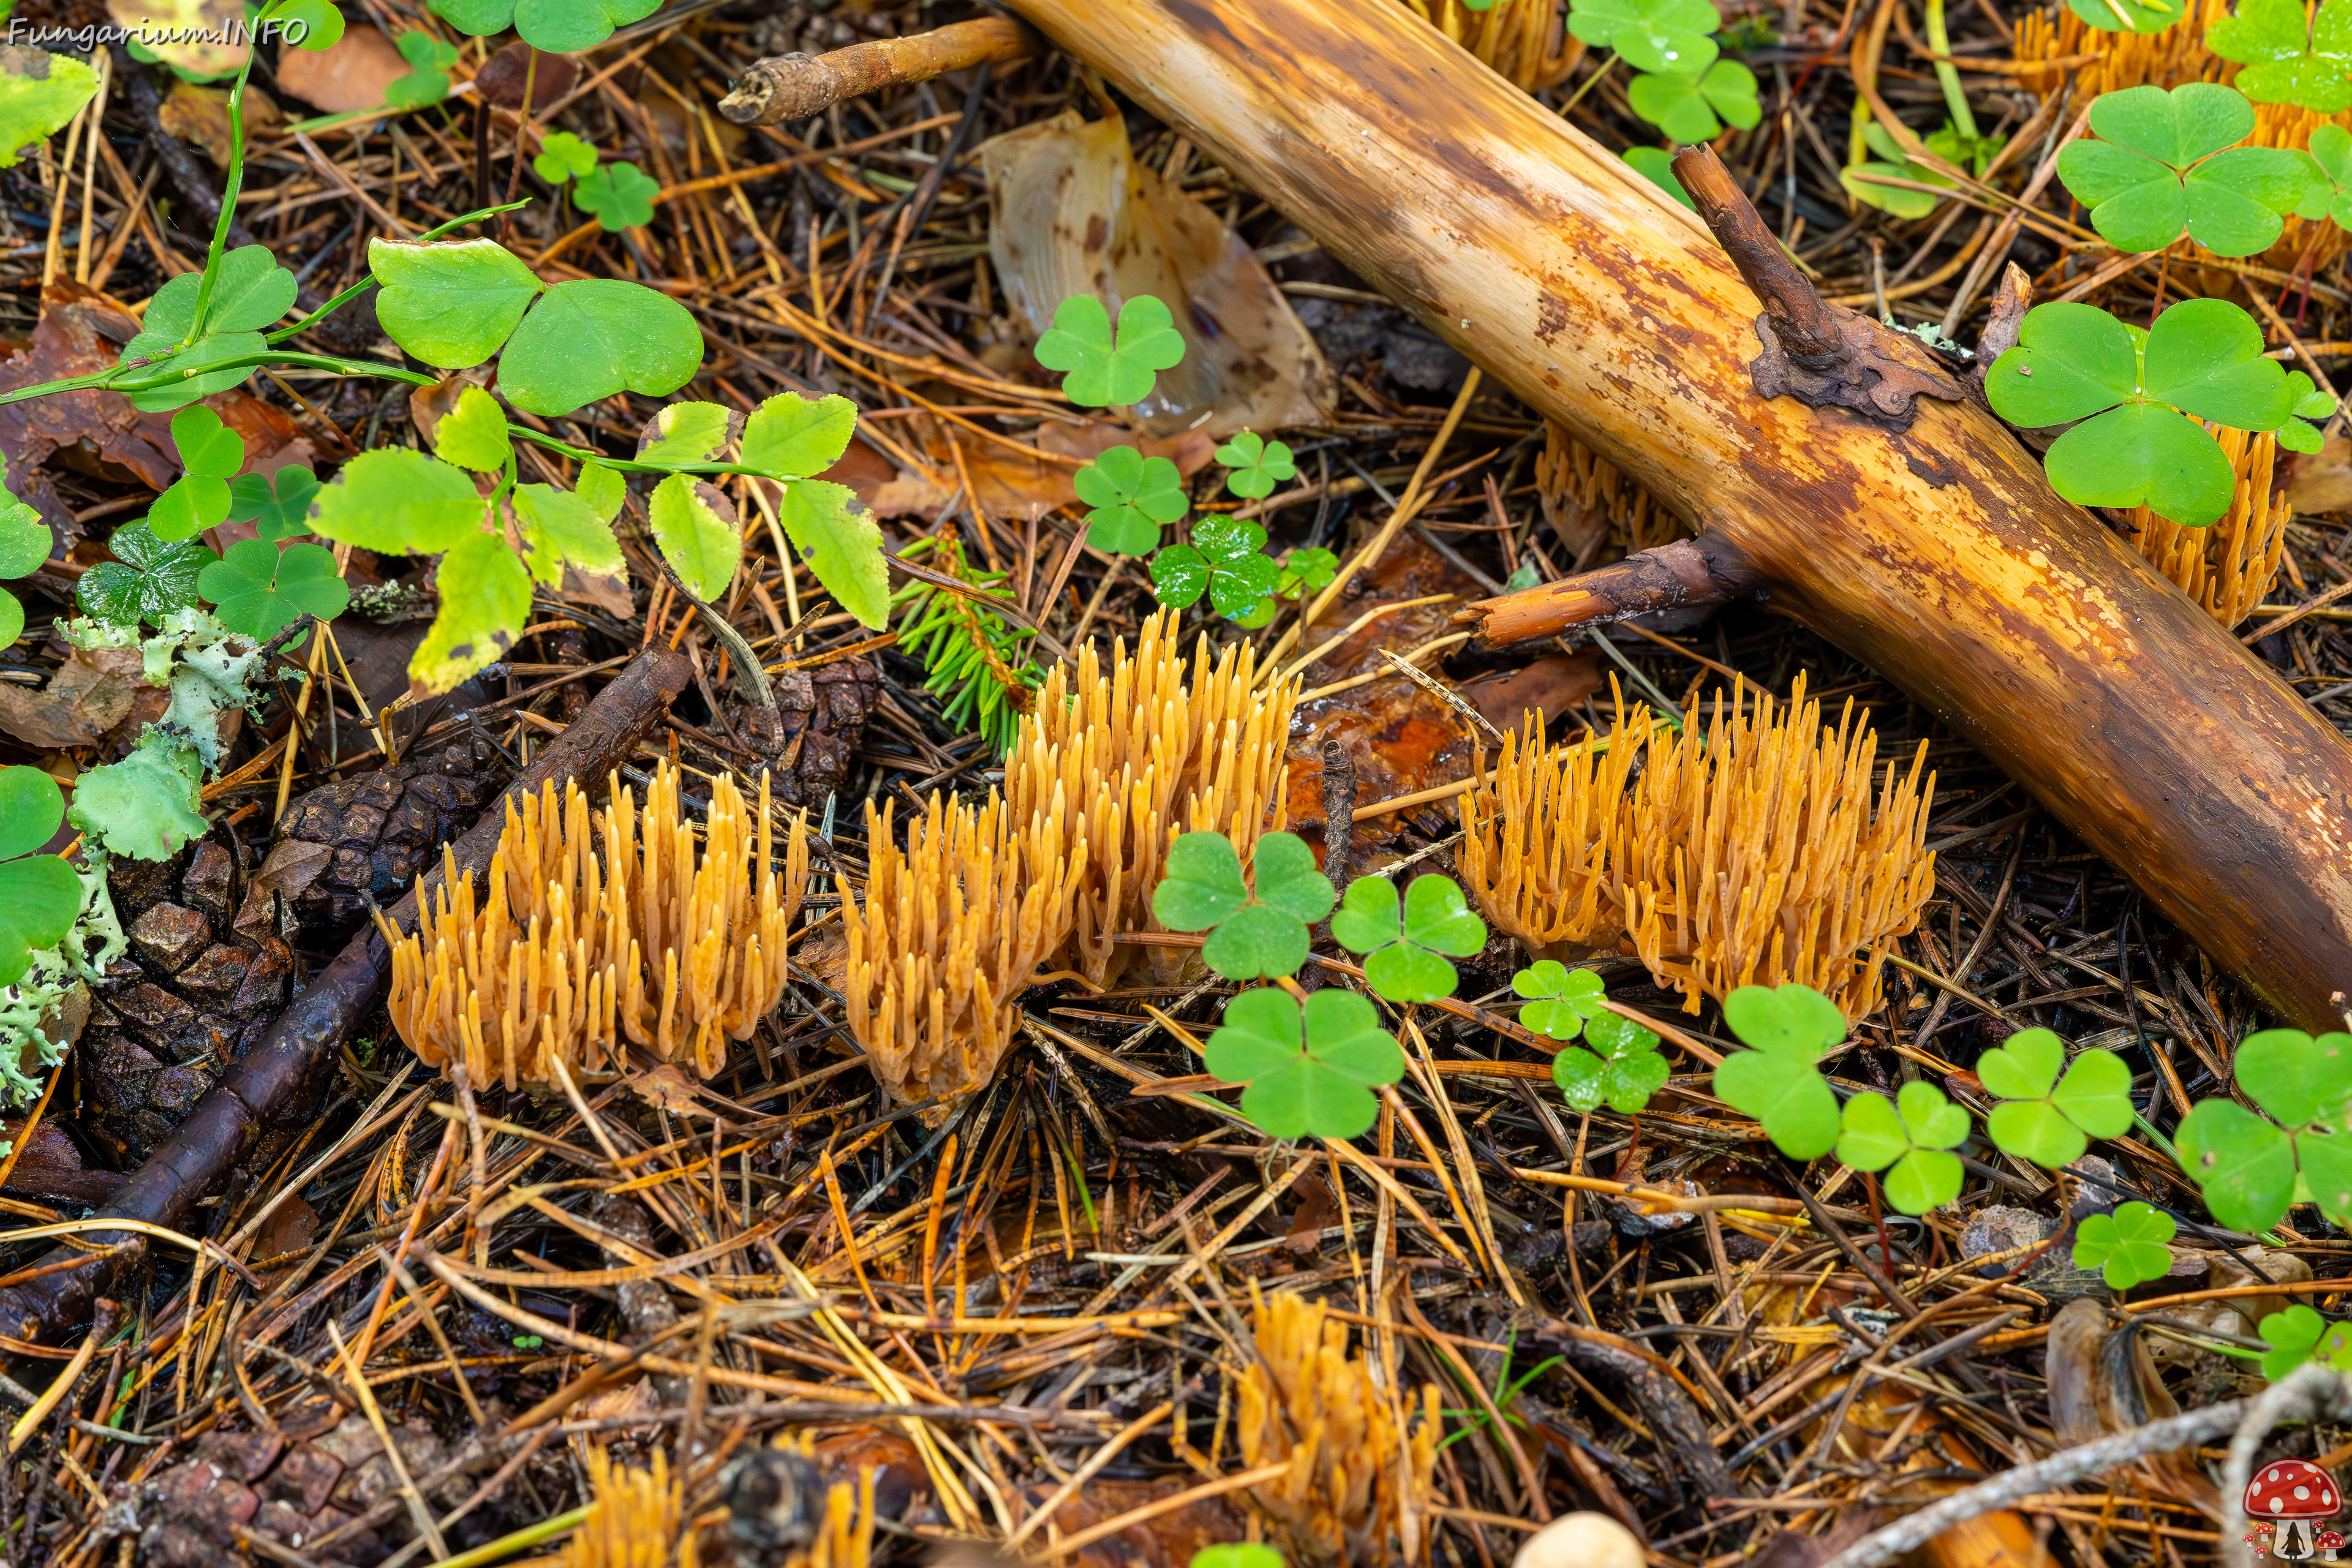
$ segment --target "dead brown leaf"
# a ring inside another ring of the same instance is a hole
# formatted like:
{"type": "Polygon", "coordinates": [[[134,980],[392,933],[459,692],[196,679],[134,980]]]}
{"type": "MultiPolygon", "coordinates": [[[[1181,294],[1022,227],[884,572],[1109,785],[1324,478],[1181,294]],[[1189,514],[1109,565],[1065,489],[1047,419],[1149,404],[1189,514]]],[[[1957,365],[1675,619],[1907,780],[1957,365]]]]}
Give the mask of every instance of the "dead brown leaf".
{"type": "Polygon", "coordinates": [[[374,26],[353,23],[336,45],[321,52],[289,47],[281,51],[278,66],[278,80],[280,89],[328,113],[353,112],[383,107],[389,85],[411,74],[413,68],[388,37],[374,26]]]}
{"type": "Polygon", "coordinates": [[[568,95],[578,79],[578,66],[571,57],[537,52],[534,65],[530,47],[519,38],[509,42],[475,76],[477,91],[490,103],[511,110],[521,107],[527,79],[535,110],[543,110],[568,95]]]}
{"type": "MultiPolygon", "coordinates": [[[[201,147],[215,163],[225,167],[231,158],[231,142],[227,110],[227,92],[224,89],[200,87],[184,81],[176,83],[160,108],[160,123],[169,134],[201,147]]],[[[248,138],[273,131],[284,122],[284,116],[274,100],[257,86],[249,83],[245,91],[244,116],[248,138]]]]}
{"type": "Polygon", "coordinates": [[[98,743],[104,734],[130,714],[142,679],[142,657],[136,648],[84,649],[76,647],[39,692],[17,685],[0,685],[0,730],[26,744],[47,752],[98,743]]]}

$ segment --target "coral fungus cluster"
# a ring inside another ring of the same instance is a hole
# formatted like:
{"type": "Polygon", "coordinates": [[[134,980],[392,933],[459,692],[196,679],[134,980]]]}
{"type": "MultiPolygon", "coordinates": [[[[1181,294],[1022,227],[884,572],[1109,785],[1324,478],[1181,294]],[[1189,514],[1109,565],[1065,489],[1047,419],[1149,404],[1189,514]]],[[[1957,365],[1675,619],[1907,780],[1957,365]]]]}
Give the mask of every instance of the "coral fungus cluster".
{"type": "Polygon", "coordinates": [[[446,875],[413,936],[383,926],[394,951],[389,1009],[399,1034],[428,1065],[462,1061],[474,1082],[549,1082],[556,1061],[571,1074],[620,1066],[623,1037],[664,1061],[682,1062],[707,1078],[723,1064],[728,1041],[745,1039],[783,994],[788,934],[806,877],[805,822],[794,822],[781,871],[774,858],[770,791],[764,775],[755,813],[729,778],[715,781],[706,819],[699,826],[684,813],[677,775],[665,763],[651,783],[641,816],[630,790],[614,783],[608,810],[594,814],[575,781],[559,803],[551,783],[538,796],[509,801],[504,833],[482,889],[457,873],[446,850],[446,875]]]}

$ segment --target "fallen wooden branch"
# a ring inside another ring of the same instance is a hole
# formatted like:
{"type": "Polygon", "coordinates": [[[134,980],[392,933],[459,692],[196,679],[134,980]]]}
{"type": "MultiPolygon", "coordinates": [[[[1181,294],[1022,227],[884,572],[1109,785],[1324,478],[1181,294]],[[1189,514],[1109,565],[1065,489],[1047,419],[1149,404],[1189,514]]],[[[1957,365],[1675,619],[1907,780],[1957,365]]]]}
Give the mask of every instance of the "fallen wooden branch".
{"type": "Polygon", "coordinates": [[[1759,594],[1883,675],[2021,782],[2063,822],[2137,882],[2172,921],[2293,1024],[2340,1027],[2330,996],[2352,977],[2352,746],[2111,531],[2052,492],[2032,453],[1973,400],[1953,401],[1915,344],[1768,279],[1763,301],[1700,218],[1406,11],[1352,0],[1259,0],[1244,6],[1189,0],[1011,0],[1011,8],[1121,87],[1521,399],[1639,481],[1699,532],[1698,550],[1744,561],[1759,594]],[[1795,393],[1864,405],[1809,407],[1795,393]]]}
{"type": "Polygon", "coordinates": [[[1016,19],[991,16],[948,26],[909,37],[876,39],[814,56],[798,53],[757,60],[719,104],[720,114],[737,123],[768,125],[809,118],[841,101],[886,88],[923,82],[951,71],[1026,58],[1043,50],[1042,40],[1016,19]]]}
{"type": "MultiPolygon", "coordinates": [[[[299,994],[262,1038],[208,1091],[168,1140],[139,1169],[99,1217],[131,1219],[185,1232],[199,1201],[219,1183],[267,1126],[285,1121],[320,1068],[379,999],[390,975],[390,953],[372,926],[362,931],[299,994]]],[[[576,775],[600,781],[627,759],[643,732],[667,710],[693,677],[688,658],[675,651],[654,651],[638,658],[606,688],[451,850],[462,873],[478,877],[488,868],[504,826],[506,803],[576,775]]],[[[52,1342],[87,1313],[120,1274],[143,1258],[145,1243],[137,1234],[99,1231],[80,1237],[85,1243],[113,1246],[111,1256],[89,1267],[50,1273],[0,1290],[0,1331],[25,1341],[52,1342]]],[[[437,865],[387,914],[404,929],[415,929],[420,901],[443,879],[437,865]]]]}

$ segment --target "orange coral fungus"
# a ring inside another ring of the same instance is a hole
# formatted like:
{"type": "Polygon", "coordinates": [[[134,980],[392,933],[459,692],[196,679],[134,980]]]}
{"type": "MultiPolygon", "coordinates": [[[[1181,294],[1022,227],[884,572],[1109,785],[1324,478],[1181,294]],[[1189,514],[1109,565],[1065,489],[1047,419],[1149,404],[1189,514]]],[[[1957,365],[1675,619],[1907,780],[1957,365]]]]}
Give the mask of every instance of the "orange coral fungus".
{"type": "Polygon", "coordinates": [[[1889,763],[1874,814],[1870,801],[1877,738],[1847,703],[1834,732],[1822,728],[1819,701],[1807,702],[1801,674],[1786,704],[1737,684],[1729,705],[1718,698],[1702,737],[1696,712],[1674,740],[1654,739],[1609,858],[1636,951],[1658,981],[1684,991],[1686,1011],[1697,1011],[1701,994],[1721,997],[1742,984],[1799,981],[1822,993],[1852,1020],[1878,1006],[1883,957],[1891,937],[1910,931],[1934,886],[1933,857],[1923,846],[1933,774],[1920,786],[1924,741],[1906,778],[1889,763]]]}
{"type": "Polygon", "coordinates": [[[1267,1521],[1270,1535],[1295,1563],[1327,1564],[1423,1561],[1429,1547],[1426,1516],[1441,1420],[1438,1390],[1424,1384],[1418,1401],[1405,1398],[1402,1410],[1375,1381],[1367,1361],[1348,1357],[1349,1330],[1320,1303],[1310,1306],[1291,1293],[1263,1300],[1253,1282],[1255,1339],[1258,1354],[1241,1380],[1237,1430],[1243,1462],[1251,1467],[1287,1459],[1289,1470],[1250,1489],[1250,1499],[1267,1521]],[[1416,1402],[1422,1419],[1407,1420],[1416,1402]]]}
{"type": "Polygon", "coordinates": [[[844,992],[848,1026],[868,1056],[877,1080],[902,1104],[957,1095],[985,1083],[1010,1045],[1017,996],[1072,931],[1072,900],[1088,860],[1087,845],[1066,832],[1064,795],[1056,789],[1035,815],[1017,820],[993,794],[984,805],[950,805],[934,795],[925,815],[910,823],[904,849],[895,844],[891,811],[866,808],[870,866],[862,911],[846,880],[840,881],[847,957],[844,992]]]}
{"type": "Polygon", "coordinates": [[[1265,694],[1252,690],[1259,671],[1250,649],[1233,646],[1219,656],[1204,636],[1196,644],[1188,681],[1172,610],[1145,619],[1133,657],[1116,640],[1107,673],[1090,645],[1049,674],[1006,759],[1004,793],[1012,821],[1023,825],[1038,817],[1056,796],[1070,805],[1069,835],[1087,858],[1073,883],[1073,924],[1052,966],[1077,970],[1097,985],[1114,980],[1135,952],[1114,943],[1119,931],[1159,930],[1149,903],[1174,837],[1196,829],[1227,833],[1245,858],[1260,835],[1284,826],[1284,749],[1298,689],[1294,679],[1265,694]]]}
{"type": "Polygon", "coordinates": [[[1465,887],[1488,921],[1540,956],[1576,957],[1593,945],[1613,940],[1624,928],[1624,912],[1606,862],[1627,809],[1625,787],[1653,724],[1647,709],[1638,704],[1627,714],[1620,701],[1618,725],[1611,736],[1547,750],[1540,714],[1532,716],[1524,733],[1507,734],[1490,782],[1465,791],[1460,801],[1465,837],[1455,857],[1465,887]]]}
{"type": "Polygon", "coordinates": [[[2234,628],[2263,600],[2275,578],[2284,554],[2285,527],[2294,510],[2283,491],[2273,490],[2277,443],[2273,434],[2255,435],[2208,425],[2236,473],[2235,491],[2228,511],[2209,528],[2182,528],[2141,507],[2129,513],[2135,545],[2163,574],[2194,599],[2224,627],[2234,628]]]}
{"type": "Polygon", "coordinates": [[[665,1061],[686,1061],[706,1078],[722,1066],[728,1039],[747,1039],[786,986],[786,942],[806,876],[805,821],[794,822],[781,874],[772,855],[770,785],[763,775],[756,820],[730,779],[717,780],[697,857],[697,826],[682,812],[677,775],[664,763],[653,780],[641,817],[629,790],[614,785],[611,810],[593,815],[576,782],[568,786],[560,813],[552,784],[507,808],[506,827],[482,892],[449,868],[415,936],[383,928],[394,952],[389,1009],[401,1037],[430,1065],[462,1059],[474,1082],[549,1082],[557,1059],[571,1072],[620,1066],[622,1036],[665,1061]]]}
{"type": "Polygon", "coordinates": [[[1626,553],[1645,550],[1691,534],[1685,521],[1660,507],[1651,493],[1556,424],[1549,424],[1545,448],[1537,459],[1534,471],[1539,503],[1548,524],[1571,555],[1577,571],[1597,560],[1605,542],[1626,553]]]}
{"type": "Polygon", "coordinates": [[[683,1481],[669,1475],[666,1455],[656,1447],[649,1472],[613,1462],[604,1448],[590,1447],[586,1458],[592,1497],[585,1517],[569,1540],[562,1561],[565,1568],[695,1568],[698,1562],[696,1533],[685,1511],[683,1481]]]}

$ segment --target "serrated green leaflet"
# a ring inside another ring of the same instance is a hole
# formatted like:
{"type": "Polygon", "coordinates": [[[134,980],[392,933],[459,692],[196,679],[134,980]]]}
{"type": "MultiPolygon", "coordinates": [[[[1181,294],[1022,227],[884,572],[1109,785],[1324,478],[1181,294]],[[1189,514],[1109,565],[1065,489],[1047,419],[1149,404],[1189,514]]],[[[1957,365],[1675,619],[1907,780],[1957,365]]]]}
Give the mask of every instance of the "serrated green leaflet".
{"type": "Polygon", "coordinates": [[[617,469],[593,462],[583,464],[577,481],[576,493],[600,521],[609,524],[616,519],[625,504],[627,493],[626,482],[617,469]]]}
{"type": "Polygon", "coordinates": [[[1227,1004],[1222,1026],[1205,1044],[1206,1070],[1228,1082],[1247,1084],[1241,1110],[1259,1129],[1273,1137],[1354,1138],[1370,1130],[1379,1109],[1372,1089],[1397,1081],[1403,1070],[1403,1056],[1368,1000],[1349,991],[1327,987],[1309,995],[1304,1007],[1283,991],[1265,987],[1244,992],[1227,1004]]]}
{"type": "Polygon", "coordinates": [[[1166,305],[1151,296],[1138,296],[1123,303],[1116,334],[1103,301],[1091,295],[1073,295],[1060,302],[1051,328],[1041,336],[1034,353],[1038,363],[1046,369],[1065,372],[1064,392],[1081,406],[1129,405],[1141,401],[1150,394],[1157,371],[1171,368],[1182,360],[1186,346],[1166,305]]]}
{"type": "Polygon", "coordinates": [[[289,464],[278,468],[273,477],[249,473],[231,480],[230,522],[254,521],[259,539],[272,542],[310,533],[309,510],[320,485],[314,473],[307,465],[289,464]]]}
{"type": "Polygon", "coordinates": [[[510,337],[499,360],[499,389],[515,407],[545,416],[567,415],[585,405],[625,391],[664,397],[689,381],[699,368],[705,344],[691,314],[675,300],[643,285],[620,279],[586,279],[558,284],[537,301],[510,337]]]}
{"type": "Polygon", "coordinates": [[[370,266],[382,288],[376,302],[379,323],[396,344],[425,363],[446,370],[485,363],[509,338],[543,286],[520,260],[490,240],[414,242],[377,238],[370,241],[370,266]]]}
{"type": "Polygon", "coordinates": [[[1669,1076],[1668,1065],[1658,1050],[1659,1036],[1613,1013],[1603,1012],[1592,1017],[1583,1035],[1591,1048],[1570,1046],[1554,1057],[1552,1078],[1569,1107],[1586,1113],[1604,1103],[1622,1114],[1634,1114],[1645,1109],[1650,1097],[1664,1085],[1669,1076]]]}
{"type": "Polygon", "coordinates": [[[660,184],[632,163],[621,161],[604,165],[580,177],[573,192],[574,204],[595,217],[603,230],[614,233],[652,223],[660,184]]]}
{"type": "Polygon", "coordinates": [[[843,457],[854,434],[857,409],[848,398],[835,395],[814,399],[788,392],[768,399],[751,415],[742,431],[740,455],[743,466],[790,478],[810,477],[824,472],[843,457]]]}
{"type": "Polygon", "coordinates": [[[2205,46],[2215,56],[2242,64],[2233,85],[2254,102],[2290,103],[2326,115],[2352,108],[2352,5],[2346,0],[2324,0],[2309,21],[2300,0],[2241,0],[2236,14],[2215,22],[2205,32],[2205,46]]]}
{"type": "Polygon", "coordinates": [[[648,510],[651,526],[662,553],[691,592],[707,602],[719,600],[730,585],[741,553],[741,533],[732,503],[714,487],[675,473],[663,479],[653,492],[648,510]]]}
{"type": "Polygon", "coordinates": [[[15,44],[0,45],[0,168],[15,166],[20,151],[44,141],[66,125],[95,93],[98,80],[91,66],[64,54],[15,44]]]}
{"type": "Polygon", "coordinates": [[[116,560],[94,563],[78,583],[75,595],[84,609],[100,619],[117,626],[134,626],[142,620],[160,626],[168,616],[197,603],[200,573],[220,558],[194,541],[160,542],[142,521],[118,527],[107,543],[116,560]]]}
{"type": "Polygon", "coordinates": [[[2082,1156],[2090,1138],[2116,1138],[2131,1129],[2130,1068],[2115,1053],[2096,1048],[2083,1051],[2068,1063],[2063,1040],[2046,1027],[2021,1031],[1979,1057],[1975,1068],[1987,1091],[2000,1100],[1987,1118],[1988,1131],[2003,1151],[2054,1170],[2082,1156]]]}
{"type": "MultiPolygon", "coordinates": [[[[541,484],[523,484],[513,491],[514,505],[533,576],[551,586],[561,584],[566,563],[586,574],[625,575],[625,560],[608,518],[602,516],[583,496],[541,484]]],[[[583,490],[588,480],[583,471],[583,490]]],[[[609,475],[613,470],[595,468],[609,475]]]]}
{"type": "Polygon", "coordinates": [[[349,605],[349,589],[336,571],[333,551],[317,544],[297,543],[282,547],[253,539],[231,546],[226,556],[205,567],[197,581],[200,593],[216,605],[216,616],[224,626],[258,641],[266,641],[306,615],[330,621],[349,605]]]}
{"type": "Polygon", "coordinates": [[[685,402],[665,405],[642,429],[635,460],[661,467],[679,467],[713,462],[729,442],[732,422],[729,410],[719,405],[702,402],[685,402]]]}
{"type": "Polygon", "coordinates": [[[1254,500],[1271,496],[1278,482],[1297,477],[1297,468],[1291,448],[1280,441],[1267,442],[1253,431],[1244,430],[1214,451],[1215,460],[1232,470],[1227,477],[1227,489],[1234,495],[1254,500]]]}
{"type": "Polygon", "coordinates": [[[1111,447],[1073,477],[1077,497],[1093,509],[1087,515],[1088,545],[1110,554],[1141,555],[1158,547],[1162,525],[1180,521],[1190,508],[1179,470],[1171,458],[1144,456],[1132,447],[1111,447]]]}
{"type": "Polygon", "coordinates": [[[514,456],[505,411],[491,395],[471,386],[461,394],[455,407],[442,418],[434,434],[435,452],[446,462],[484,473],[502,473],[514,456]]]}
{"type": "Polygon", "coordinates": [[[1260,552],[1265,539],[1265,530],[1254,521],[1220,514],[1204,519],[1194,531],[1192,544],[1169,546],[1154,555],[1150,571],[1155,595],[1162,604],[1181,607],[1195,603],[1205,590],[1217,612],[1239,621],[1270,597],[1280,574],[1273,561],[1260,552]]]}
{"type": "Polygon", "coordinates": [[[1622,161],[1679,204],[1694,211],[1697,206],[1674,172],[1672,154],[1660,148],[1638,146],[1627,150],[1621,154],[1622,161]]]}
{"type": "Polygon", "coordinates": [[[866,627],[878,631],[887,624],[889,591],[879,528],[872,514],[846,486],[814,479],[799,479],[787,484],[778,515],[789,540],[819,580],[841,605],[866,627]]]}
{"type": "Polygon", "coordinates": [[[12,984],[25,977],[32,951],[53,948],[65,938],[79,910],[82,889],[70,866],[57,857],[36,854],[57,834],[66,811],[58,783],[47,773],[26,765],[0,768],[0,984],[12,984]]]}
{"type": "Polygon", "coordinates": [[[1484,921],[1467,909],[1460,887],[1447,877],[1424,873],[1411,883],[1401,903],[1394,883],[1382,877],[1363,877],[1351,883],[1339,910],[1331,917],[1331,934],[1346,950],[1367,955],[1364,966],[1369,983],[1383,998],[1401,1003],[1424,1003],[1453,994],[1459,976],[1444,955],[1471,956],[1483,950],[1488,934],[1484,921]]]}
{"type": "Polygon", "coordinates": [[[1885,1173],[1884,1187],[1888,1201],[1902,1213],[1918,1215],[1952,1201],[1959,1192],[1965,1171],[1958,1157],[1948,1152],[1965,1142],[1971,1127],[1967,1110],[1949,1102],[1940,1089],[1921,1080],[1904,1084],[1894,1100],[1876,1093],[1856,1094],[1843,1106],[1835,1150],[1840,1161],[1858,1171],[1885,1173]]]}
{"type": "Polygon", "coordinates": [[[2174,1238],[2178,1227],[2170,1215],[2136,1200],[2120,1205],[2112,1215],[2095,1215],[2084,1217],[2078,1226],[2072,1259],[2078,1269],[2100,1268],[2109,1289],[2121,1290],[2164,1276],[2173,1260],[2168,1244],[2174,1238]]]}
{"type": "Polygon", "coordinates": [[[2317,170],[2306,154],[2282,149],[2234,146],[2254,130],[2254,111],[2242,94],[2219,84],[2193,82],[2168,91],[2148,85],[2103,95],[2091,107],[2090,124],[2102,141],[2077,140],[2061,151],[2057,172],[2070,192],[2090,207],[2092,223],[2102,237],[2126,251],[2162,250],[2184,234],[2221,256],[2252,255],[2277,239],[2283,218],[2302,202],[2317,170]]]}
{"type": "Polygon", "coordinates": [[[1565,1041],[1579,1038],[1586,1021],[1604,1014],[1604,986],[1597,974],[1589,970],[1571,971],[1555,960],[1541,960],[1513,974],[1514,993],[1528,1001],[1517,1016],[1522,1026],[1552,1038],[1565,1041]]]}
{"type": "Polygon", "coordinates": [[[1721,17],[1710,0],[1573,0],[1567,24],[1571,36],[1598,50],[1612,50],[1638,70],[1695,76],[1715,62],[1720,48],[1712,36],[1721,26],[1721,17]]]}
{"type": "Polygon", "coordinates": [[[572,178],[592,173],[597,165],[597,155],[593,147],[571,132],[559,132],[545,136],[541,152],[532,160],[533,170],[551,184],[561,185],[572,178]]]}
{"type": "Polygon", "coordinates": [[[91,836],[110,852],[152,861],[168,860],[190,838],[204,834],[207,826],[199,810],[198,784],[203,766],[194,749],[163,730],[151,726],[122,761],[87,771],[79,778],[68,818],[76,827],[91,836]]]}
{"type": "Polygon", "coordinates": [[[527,621],[532,596],[530,574],[500,538],[476,531],[459,540],[443,557],[436,577],[441,610],[410,663],[411,679],[428,691],[446,691],[489,664],[505,657],[527,621]]]}
{"type": "Polygon", "coordinates": [[[618,26],[644,19],[658,10],[662,0],[432,0],[432,10],[464,32],[478,36],[492,35],[512,26],[533,47],[549,53],[570,54],[591,48],[607,40],[618,26]]]}
{"type": "Polygon", "coordinates": [[[1739,61],[1723,58],[1696,78],[1664,74],[1636,76],[1627,88],[1628,101],[1635,113],[1680,142],[1705,142],[1720,133],[1726,124],[1752,130],[1761,120],[1755,73],[1739,61]]]}
{"type": "MultiPolygon", "coordinates": [[[[51,552],[55,542],[50,528],[34,507],[0,489],[0,578],[22,577],[37,569],[51,552]]],[[[5,478],[5,466],[0,466],[0,478],[5,478]]]]}
{"type": "Polygon", "coordinates": [[[407,448],[385,448],[362,454],[345,465],[334,481],[319,489],[311,508],[310,525],[320,535],[389,554],[445,552],[482,529],[486,503],[466,471],[407,448]]]}

